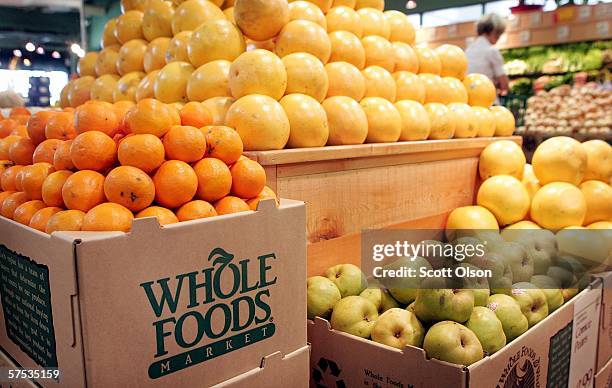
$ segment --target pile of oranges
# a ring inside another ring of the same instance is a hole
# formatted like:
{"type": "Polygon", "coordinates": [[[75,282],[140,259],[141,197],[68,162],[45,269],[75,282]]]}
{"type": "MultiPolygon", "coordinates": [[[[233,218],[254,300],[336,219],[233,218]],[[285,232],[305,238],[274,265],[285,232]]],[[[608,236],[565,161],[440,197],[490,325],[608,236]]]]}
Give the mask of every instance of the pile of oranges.
{"type": "Polygon", "coordinates": [[[447,44],[433,49],[415,45],[415,30],[405,14],[398,11],[384,11],[384,0],[122,0],[122,15],[107,22],[102,41],[102,51],[87,53],[79,62],[80,78],[70,82],[62,93],[61,105],[75,107],[92,98],[113,103],[154,98],[162,102],[181,106],[189,101],[202,103],[209,111],[215,125],[226,125],[235,129],[243,139],[245,150],[261,150],[417,140],[501,136],[512,135],[515,125],[513,115],[504,107],[492,107],[496,92],[493,83],[484,75],[467,73],[467,60],[462,48],[447,44]]]}
{"type": "Polygon", "coordinates": [[[137,103],[122,101],[114,104],[93,99],[73,109],[39,111],[32,115],[24,108],[13,108],[8,119],[0,120],[0,215],[43,232],[66,231],[130,231],[133,218],[156,217],[162,225],[256,209],[261,199],[276,199],[275,193],[267,187],[265,170],[260,164],[242,156],[243,144],[235,129],[223,126],[214,126],[209,112],[199,103],[186,104],[181,110],[153,99],[143,99],[137,103]]]}

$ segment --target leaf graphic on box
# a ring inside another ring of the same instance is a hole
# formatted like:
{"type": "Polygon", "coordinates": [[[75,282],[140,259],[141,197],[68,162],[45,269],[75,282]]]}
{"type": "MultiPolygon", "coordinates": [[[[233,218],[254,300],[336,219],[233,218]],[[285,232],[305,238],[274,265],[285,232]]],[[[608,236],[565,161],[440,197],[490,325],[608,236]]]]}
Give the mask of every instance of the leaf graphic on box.
{"type": "Polygon", "coordinates": [[[221,264],[225,265],[232,261],[234,257],[234,255],[227,252],[223,249],[219,247],[214,249],[213,249],[209,255],[208,260],[209,261],[213,261],[213,264],[221,264]]]}

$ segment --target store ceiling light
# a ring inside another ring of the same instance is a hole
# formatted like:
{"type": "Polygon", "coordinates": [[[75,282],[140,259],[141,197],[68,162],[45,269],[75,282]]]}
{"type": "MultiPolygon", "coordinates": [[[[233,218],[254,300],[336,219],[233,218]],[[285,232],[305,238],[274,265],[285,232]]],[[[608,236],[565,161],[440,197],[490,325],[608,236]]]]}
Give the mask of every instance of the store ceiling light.
{"type": "Polygon", "coordinates": [[[42,46],[38,46],[40,47],[37,47],[36,52],[41,55],[43,55],[45,52],[44,48],[42,46]]]}
{"type": "Polygon", "coordinates": [[[36,49],[35,45],[31,42],[27,42],[29,43],[26,43],[25,48],[28,52],[32,52],[36,49]]]}
{"type": "Polygon", "coordinates": [[[23,61],[23,62],[26,67],[30,67],[31,65],[31,61],[29,59],[25,58],[23,61]]]}
{"type": "Polygon", "coordinates": [[[14,49],[16,50],[13,50],[13,55],[16,57],[22,57],[22,51],[18,49],[14,49]]]}
{"type": "Polygon", "coordinates": [[[61,57],[61,56],[59,52],[57,51],[53,51],[51,55],[53,57],[51,58],[60,59],[61,57]]]}
{"type": "Polygon", "coordinates": [[[82,58],[85,54],[85,52],[78,43],[73,43],[70,48],[73,53],[82,58]]]}
{"type": "Polygon", "coordinates": [[[411,1],[407,1],[406,6],[407,9],[413,9],[417,7],[417,5],[416,1],[410,0],[411,1]]]}

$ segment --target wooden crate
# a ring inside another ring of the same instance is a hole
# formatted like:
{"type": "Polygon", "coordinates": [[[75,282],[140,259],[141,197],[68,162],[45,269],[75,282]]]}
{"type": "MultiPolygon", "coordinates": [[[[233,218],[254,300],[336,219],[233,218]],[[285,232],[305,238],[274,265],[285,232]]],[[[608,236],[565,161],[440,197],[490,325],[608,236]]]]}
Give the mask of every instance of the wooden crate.
{"type": "Polygon", "coordinates": [[[309,274],[316,270],[324,256],[334,261],[337,252],[339,262],[355,262],[355,250],[343,248],[359,246],[350,240],[357,238],[363,229],[388,227],[418,220],[440,217],[457,207],[471,204],[474,200],[478,177],[477,169],[479,155],[488,144],[501,139],[509,139],[521,145],[521,138],[516,136],[505,138],[480,138],[340,146],[273,151],[247,152],[247,156],[263,165],[267,174],[268,184],[280,197],[301,200],[307,203],[307,230],[309,245],[309,274]]]}

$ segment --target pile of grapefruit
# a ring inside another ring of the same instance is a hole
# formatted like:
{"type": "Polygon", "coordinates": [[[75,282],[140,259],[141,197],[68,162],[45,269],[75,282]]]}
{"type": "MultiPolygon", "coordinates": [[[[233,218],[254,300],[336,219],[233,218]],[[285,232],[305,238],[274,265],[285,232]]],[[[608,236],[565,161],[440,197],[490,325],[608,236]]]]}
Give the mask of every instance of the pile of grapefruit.
{"type": "Polygon", "coordinates": [[[197,102],[209,111],[215,125],[224,125],[234,128],[242,139],[246,150],[260,150],[416,140],[500,136],[510,136],[514,130],[514,117],[504,107],[491,107],[495,98],[495,87],[486,76],[468,73],[465,53],[455,45],[443,45],[434,49],[415,45],[415,30],[405,14],[397,11],[384,11],[384,0],[320,0],[298,1],[276,0],[122,0],[123,14],[108,22],[104,30],[101,52],[89,52],[79,61],[80,78],[70,82],[62,92],[61,106],[76,108],[89,99],[115,103],[123,101],[137,102],[150,97],[179,108],[189,102],[197,102]]]}
{"type": "Polygon", "coordinates": [[[520,146],[508,139],[495,142],[486,147],[480,156],[479,168],[480,176],[483,181],[477,193],[476,206],[468,206],[455,209],[449,216],[447,228],[452,229],[537,229],[541,228],[556,231],[568,228],[612,229],[612,148],[606,141],[592,140],[581,143],[570,137],[559,136],[548,139],[538,146],[533,156],[531,165],[527,163],[520,146]]]}
{"type": "Polygon", "coordinates": [[[212,117],[200,103],[188,103],[180,109],[154,99],[144,99],[136,103],[123,101],[112,104],[106,101],[90,100],[75,108],[66,108],[61,111],[41,111],[31,115],[23,108],[15,108],[8,119],[0,120],[0,215],[43,232],[66,231],[130,231],[133,218],[156,217],[161,225],[257,209],[261,199],[276,199],[276,194],[266,185],[266,172],[260,164],[242,156],[243,144],[235,129],[212,125],[212,117]]]}

